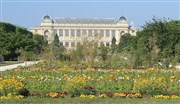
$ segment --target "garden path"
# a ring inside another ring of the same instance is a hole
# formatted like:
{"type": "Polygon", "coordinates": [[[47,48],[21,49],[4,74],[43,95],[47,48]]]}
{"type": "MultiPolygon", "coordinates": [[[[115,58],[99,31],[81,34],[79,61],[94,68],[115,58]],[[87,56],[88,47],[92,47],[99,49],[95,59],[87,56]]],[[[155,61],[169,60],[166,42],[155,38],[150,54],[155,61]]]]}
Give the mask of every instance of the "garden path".
{"type": "Polygon", "coordinates": [[[0,71],[3,71],[13,69],[18,67],[19,66],[28,66],[38,63],[38,61],[27,61],[27,62],[16,64],[11,65],[3,66],[0,67],[0,71]]]}

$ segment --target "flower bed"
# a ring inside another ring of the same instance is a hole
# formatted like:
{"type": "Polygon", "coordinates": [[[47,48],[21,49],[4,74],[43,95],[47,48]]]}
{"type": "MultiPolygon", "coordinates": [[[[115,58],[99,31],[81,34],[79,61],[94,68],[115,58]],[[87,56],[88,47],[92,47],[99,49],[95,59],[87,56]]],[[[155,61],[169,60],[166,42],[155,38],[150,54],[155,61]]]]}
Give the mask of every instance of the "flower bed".
{"type": "Polygon", "coordinates": [[[44,70],[39,67],[29,67],[27,68],[18,68],[14,70],[9,71],[5,71],[0,74],[0,91],[1,89],[0,95],[2,99],[4,96],[8,96],[9,93],[11,93],[15,96],[21,95],[26,96],[21,93],[28,93],[29,90],[31,96],[49,97],[54,98],[76,97],[85,98],[108,98],[112,97],[119,98],[141,98],[146,96],[144,95],[148,95],[148,97],[169,99],[170,98],[179,98],[180,94],[179,90],[180,88],[179,83],[180,85],[180,70],[178,69],[164,70],[166,69],[155,69],[151,68],[142,70],[124,69],[109,70],[97,69],[90,69],[92,68],[84,69],[79,69],[73,70],[73,68],[61,68],[57,70],[44,70]]]}

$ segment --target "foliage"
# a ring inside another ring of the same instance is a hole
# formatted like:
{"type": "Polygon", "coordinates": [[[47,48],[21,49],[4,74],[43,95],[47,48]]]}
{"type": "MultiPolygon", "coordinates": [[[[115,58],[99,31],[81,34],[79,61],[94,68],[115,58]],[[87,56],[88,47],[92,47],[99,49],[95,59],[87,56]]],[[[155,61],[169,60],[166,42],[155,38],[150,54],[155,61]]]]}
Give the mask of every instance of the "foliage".
{"type": "Polygon", "coordinates": [[[0,53],[0,64],[4,62],[4,58],[0,53]]]}
{"type": "Polygon", "coordinates": [[[84,62],[84,64],[88,67],[93,67],[95,62],[95,60],[97,56],[98,45],[98,41],[97,40],[93,40],[87,41],[86,38],[83,42],[83,48],[82,52],[84,57],[83,56],[84,62]]]}
{"type": "Polygon", "coordinates": [[[70,51],[72,52],[69,53],[71,62],[77,66],[82,64],[83,58],[84,58],[83,51],[83,45],[79,44],[77,44],[76,49],[70,51]]]}
{"type": "Polygon", "coordinates": [[[20,54],[18,58],[20,58],[17,60],[22,61],[32,61],[37,59],[37,55],[32,51],[24,51],[22,48],[16,51],[16,52],[20,54]]]}
{"type": "Polygon", "coordinates": [[[134,59],[134,66],[135,68],[142,67],[159,67],[168,68],[170,64],[172,65],[176,65],[179,61],[179,50],[177,53],[178,48],[179,47],[177,47],[180,42],[180,29],[177,27],[180,27],[180,21],[174,20],[165,20],[167,19],[162,20],[154,18],[153,17],[152,21],[146,23],[138,33],[137,31],[137,36],[135,37],[128,34],[126,34],[121,37],[120,42],[118,46],[118,52],[127,52],[133,56],[135,56],[134,59]]]}
{"type": "Polygon", "coordinates": [[[50,44],[48,44],[45,48],[44,46],[40,55],[40,58],[47,64],[43,67],[46,69],[53,69],[57,67],[57,65],[58,61],[62,61],[63,59],[63,61],[67,60],[67,56],[66,51],[64,47],[60,45],[58,46],[53,43],[50,44]]]}
{"type": "Polygon", "coordinates": [[[141,94],[145,94],[148,93],[152,95],[161,94],[165,94],[169,93],[167,91],[167,86],[165,86],[165,85],[164,81],[165,82],[163,77],[161,78],[155,78],[155,77],[151,79],[145,78],[143,79],[139,78],[135,79],[134,84],[133,91],[143,93],[141,94]]]}
{"type": "Polygon", "coordinates": [[[104,44],[100,44],[99,51],[99,55],[101,58],[103,62],[107,60],[108,56],[108,50],[109,52],[108,47],[104,46],[104,44]]]}
{"type": "Polygon", "coordinates": [[[117,49],[116,40],[116,38],[114,36],[112,39],[111,50],[113,55],[117,49]]]}
{"type": "Polygon", "coordinates": [[[59,46],[60,45],[59,38],[57,34],[55,34],[54,38],[53,43],[55,46],[59,46]]]}
{"type": "Polygon", "coordinates": [[[20,53],[17,53],[17,50],[22,49],[27,52],[31,51],[37,54],[39,54],[42,47],[46,43],[43,39],[43,37],[38,35],[34,35],[26,29],[21,27],[17,26],[7,23],[2,23],[1,21],[0,25],[1,29],[0,27],[0,50],[1,50],[0,54],[2,54],[3,55],[5,60],[16,60],[20,53]]]}
{"type": "Polygon", "coordinates": [[[30,94],[29,90],[26,88],[21,88],[23,89],[19,90],[18,94],[24,96],[24,97],[28,97],[30,94]]]}

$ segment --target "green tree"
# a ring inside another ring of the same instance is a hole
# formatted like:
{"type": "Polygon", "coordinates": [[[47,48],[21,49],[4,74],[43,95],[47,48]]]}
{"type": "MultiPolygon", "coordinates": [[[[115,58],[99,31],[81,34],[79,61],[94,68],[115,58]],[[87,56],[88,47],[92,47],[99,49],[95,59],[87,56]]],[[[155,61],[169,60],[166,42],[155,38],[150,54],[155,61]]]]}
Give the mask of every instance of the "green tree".
{"type": "Polygon", "coordinates": [[[53,42],[56,46],[60,46],[59,45],[60,41],[59,43],[59,38],[57,34],[55,34],[53,42]]]}
{"type": "Polygon", "coordinates": [[[111,50],[113,55],[114,53],[115,52],[117,47],[116,42],[116,38],[114,36],[112,39],[111,50]]]}
{"type": "Polygon", "coordinates": [[[116,39],[113,35],[112,41],[112,45],[115,45],[116,43],[116,39]]]}
{"type": "Polygon", "coordinates": [[[107,48],[104,44],[100,44],[99,50],[100,52],[99,51],[99,56],[100,56],[103,62],[105,62],[107,60],[108,56],[108,51],[109,53],[108,46],[107,48]]]}
{"type": "Polygon", "coordinates": [[[124,48],[127,46],[128,46],[128,45],[131,40],[131,35],[129,33],[125,33],[127,34],[122,35],[119,42],[118,47],[118,52],[121,52],[123,49],[124,48]]]}
{"type": "Polygon", "coordinates": [[[84,58],[83,57],[85,66],[92,67],[94,66],[95,61],[97,57],[97,55],[98,51],[97,53],[98,47],[98,40],[93,39],[91,40],[84,39],[83,44],[83,51],[82,51],[84,58]]]}
{"type": "Polygon", "coordinates": [[[73,64],[78,65],[82,64],[83,58],[84,57],[83,54],[83,44],[82,46],[79,42],[76,47],[76,49],[70,51],[72,52],[68,53],[70,54],[70,57],[73,64]]]}
{"type": "Polygon", "coordinates": [[[1,51],[0,54],[2,54],[3,55],[5,60],[17,60],[17,59],[20,54],[18,51],[20,49],[22,49],[27,52],[31,52],[31,51],[36,54],[39,54],[42,47],[42,44],[39,44],[39,41],[45,41],[43,40],[39,40],[35,38],[34,39],[34,35],[26,29],[21,27],[17,26],[7,23],[0,22],[0,40],[0,47],[1,51]]]}

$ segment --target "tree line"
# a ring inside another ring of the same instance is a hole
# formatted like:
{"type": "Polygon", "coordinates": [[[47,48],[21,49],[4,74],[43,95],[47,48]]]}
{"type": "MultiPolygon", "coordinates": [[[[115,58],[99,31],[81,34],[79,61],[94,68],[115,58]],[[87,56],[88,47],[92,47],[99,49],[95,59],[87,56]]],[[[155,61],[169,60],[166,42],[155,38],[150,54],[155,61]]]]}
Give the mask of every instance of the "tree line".
{"type": "MultiPolygon", "coordinates": [[[[120,68],[124,67],[133,68],[145,68],[149,67],[166,68],[177,65],[180,61],[180,21],[176,20],[169,20],[165,19],[161,20],[161,19],[154,18],[150,21],[145,23],[147,24],[141,27],[143,28],[137,32],[137,36],[131,36],[131,34],[127,33],[122,36],[121,35],[120,41],[117,45],[116,42],[116,38],[114,37],[113,36],[111,46],[107,47],[102,44],[98,47],[98,40],[94,39],[94,40],[85,39],[82,43],[83,44],[78,44],[75,49],[72,50],[67,52],[67,51],[64,47],[59,45],[59,42],[57,34],[56,35],[52,44],[57,44],[53,46],[55,47],[50,46],[52,50],[51,51],[52,53],[54,49],[54,54],[50,53],[55,57],[50,61],[55,60],[60,60],[70,64],[72,66],[90,67],[107,68],[120,68]],[[59,48],[54,48],[56,47],[61,47],[59,48]]],[[[46,54],[48,53],[46,49],[46,54]]]]}
{"type": "Polygon", "coordinates": [[[8,61],[13,60],[18,60],[18,56],[22,55],[22,54],[26,56],[27,59],[25,60],[30,60],[31,55],[36,55],[40,54],[43,46],[47,44],[47,43],[43,38],[43,36],[38,35],[34,35],[26,29],[22,27],[14,25],[13,25],[9,23],[0,22],[0,55],[4,57],[4,60],[8,61]]]}
{"type": "Polygon", "coordinates": [[[125,67],[128,68],[145,68],[149,67],[168,68],[171,66],[174,66],[180,63],[180,21],[176,20],[161,19],[154,18],[150,21],[145,23],[137,33],[137,36],[131,36],[131,34],[127,33],[120,37],[120,41],[117,45],[115,36],[112,38],[112,42],[110,46],[106,47],[103,43],[98,47],[98,39],[91,39],[93,40],[85,39],[81,44],[77,44],[76,48],[71,50],[67,50],[64,46],[60,44],[59,38],[57,34],[56,34],[52,43],[48,44],[46,40],[42,36],[38,35],[34,35],[30,32],[23,28],[12,25],[5,23],[1,23],[0,37],[0,46],[1,54],[7,59],[18,57],[20,55],[24,56],[26,57],[28,53],[34,53],[39,56],[40,59],[46,61],[47,68],[61,66],[59,67],[65,66],[80,67],[82,68],[86,67],[101,68],[121,68],[125,67]],[[56,63],[59,62],[59,64],[56,63]]]}

